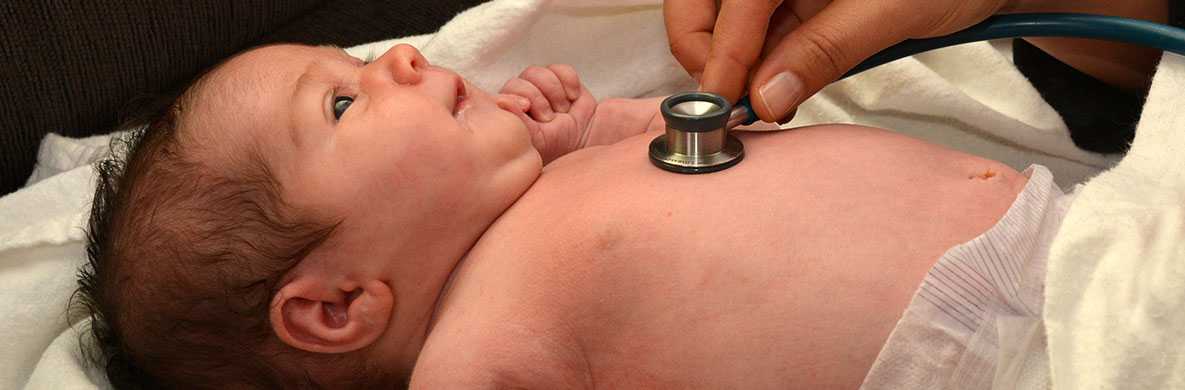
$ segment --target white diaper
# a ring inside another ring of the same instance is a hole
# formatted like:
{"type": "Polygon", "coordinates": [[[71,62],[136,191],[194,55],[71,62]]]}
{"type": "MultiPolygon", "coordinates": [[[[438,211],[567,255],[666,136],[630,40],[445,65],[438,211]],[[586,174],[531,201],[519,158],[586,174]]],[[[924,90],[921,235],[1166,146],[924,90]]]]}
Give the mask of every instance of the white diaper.
{"type": "Polygon", "coordinates": [[[881,351],[863,383],[863,389],[1044,389],[1050,384],[1042,311],[1046,260],[1049,248],[1074,196],[1065,194],[1057,187],[1049,170],[1039,165],[1032,165],[1023,172],[1030,180],[1007,212],[996,225],[976,238],[948,250],[930,270],[881,351]]]}

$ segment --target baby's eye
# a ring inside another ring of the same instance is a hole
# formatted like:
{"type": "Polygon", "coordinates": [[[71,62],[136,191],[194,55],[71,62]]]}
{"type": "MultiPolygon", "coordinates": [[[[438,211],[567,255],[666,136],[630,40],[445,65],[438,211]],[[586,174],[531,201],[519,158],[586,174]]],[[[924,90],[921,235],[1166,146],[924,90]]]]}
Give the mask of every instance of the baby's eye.
{"type": "Polygon", "coordinates": [[[353,104],[354,98],[347,96],[338,96],[334,98],[333,104],[333,112],[335,119],[340,119],[344,114],[348,108],[353,104]]]}

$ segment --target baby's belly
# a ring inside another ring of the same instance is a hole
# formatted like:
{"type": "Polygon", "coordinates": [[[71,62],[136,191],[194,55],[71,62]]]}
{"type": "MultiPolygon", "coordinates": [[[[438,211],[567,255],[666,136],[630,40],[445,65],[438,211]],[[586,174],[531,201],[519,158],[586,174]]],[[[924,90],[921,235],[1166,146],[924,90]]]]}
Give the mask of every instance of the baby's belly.
{"type": "Polygon", "coordinates": [[[514,255],[501,262],[504,272],[514,269],[527,276],[517,284],[536,291],[520,303],[555,308],[552,314],[580,324],[580,333],[597,340],[586,340],[598,376],[624,386],[665,384],[671,386],[776,387],[857,386],[927,270],[945,250],[990,228],[1006,211],[1026,180],[1021,174],[1001,164],[883,131],[850,126],[825,126],[780,133],[745,135],[746,160],[736,167],[719,173],[691,176],[668,173],[651,166],[645,154],[650,135],[568,156],[550,165],[535,186],[482,238],[497,240],[502,252],[514,255]]]}

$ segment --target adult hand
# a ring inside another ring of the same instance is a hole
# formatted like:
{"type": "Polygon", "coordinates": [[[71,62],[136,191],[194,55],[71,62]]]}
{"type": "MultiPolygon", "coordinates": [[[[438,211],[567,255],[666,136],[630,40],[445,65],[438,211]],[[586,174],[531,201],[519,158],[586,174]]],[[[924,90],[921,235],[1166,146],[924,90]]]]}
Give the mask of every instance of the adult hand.
{"type": "Polygon", "coordinates": [[[672,53],[689,72],[700,81],[702,90],[718,93],[735,102],[747,88],[755,111],[763,121],[788,121],[799,104],[870,56],[906,39],[940,36],[959,31],[1011,6],[1015,0],[668,0],[664,4],[664,15],[672,53]]]}

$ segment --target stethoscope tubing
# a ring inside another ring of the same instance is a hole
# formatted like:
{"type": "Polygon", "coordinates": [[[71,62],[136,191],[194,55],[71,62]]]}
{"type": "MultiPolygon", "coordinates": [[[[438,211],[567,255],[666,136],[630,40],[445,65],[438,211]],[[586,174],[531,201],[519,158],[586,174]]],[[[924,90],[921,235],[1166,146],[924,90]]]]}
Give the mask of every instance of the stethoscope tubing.
{"type": "Polygon", "coordinates": [[[878,53],[860,64],[843,76],[845,78],[895,60],[936,49],[963,44],[996,39],[1034,37],[1086,38],[1129,43],[1185,55],[1185,29],[1147,21],[1109,16],[1064,13],[1005,14],[994,16],[967,29],[945,36],[932,38],[907,40],[878,53]]]}

